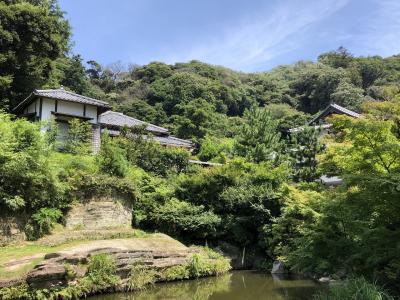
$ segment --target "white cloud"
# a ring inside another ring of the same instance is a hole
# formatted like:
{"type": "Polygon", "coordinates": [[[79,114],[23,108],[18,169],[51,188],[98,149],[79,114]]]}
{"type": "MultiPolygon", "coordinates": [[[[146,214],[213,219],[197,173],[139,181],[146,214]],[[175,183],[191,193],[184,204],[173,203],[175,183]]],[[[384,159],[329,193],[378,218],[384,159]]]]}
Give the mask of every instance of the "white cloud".
{"type": "Polygon", "coordinates": [[[220,32],[216,29],[216,35],[208,40],[195,43],[183,57],[179,54],[174,57],[169,57],[169,62],[197,59],[216,64],[222,65],[241,70],[253,70],[260,64],[297,48],[301,42],[302,37],[301,32],[310,26],[316,25],[320,21],[328,17],[346,5],[351,0],[309,0],[305,1],[289,0],[281,0],[274,5],[270,11],[263,11],[243,19],[235,26],[220,32]]]}

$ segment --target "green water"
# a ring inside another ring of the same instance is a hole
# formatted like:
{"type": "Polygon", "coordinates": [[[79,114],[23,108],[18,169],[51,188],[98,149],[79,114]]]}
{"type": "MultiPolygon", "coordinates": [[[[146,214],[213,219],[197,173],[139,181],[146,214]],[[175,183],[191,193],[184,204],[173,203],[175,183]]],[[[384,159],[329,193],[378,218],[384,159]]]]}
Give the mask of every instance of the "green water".
{"type": "Polygon", "coordinates": [[[89,298],[92,300],[184,300],[190,299],[199,300],[237,300],[241,299],[256,300],[262,299],[273,300],[309,300],[312,296],[320,287],[310,280],[277,277],[262,273],[251,271],[236,271],[224,276],[178,282],[158,284],[142,292],[114,294],[97,296],[89,298]]]}

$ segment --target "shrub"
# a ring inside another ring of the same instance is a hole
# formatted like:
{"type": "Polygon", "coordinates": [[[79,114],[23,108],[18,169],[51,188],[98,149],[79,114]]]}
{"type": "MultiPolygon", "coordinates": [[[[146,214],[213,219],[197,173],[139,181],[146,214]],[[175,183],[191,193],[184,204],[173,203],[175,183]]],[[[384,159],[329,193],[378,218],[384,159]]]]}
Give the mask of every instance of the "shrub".
{"type": "Polygon", "coordinates": [[[157,271],[148,267],[140,262],[138,262],[133,265],[131,269],[130,276],[128,280],[128,287],[127,287],[129,291],[138,290],[144,290],[149,285],[151,285],[155,283],[157,274],[157,271]]]}
{"type": "Polygon", "coordinates": [[[188,235],[195,238],[203,238],[215,235],[218,226],[220,225],[221,219],[211,211],[205,210],[204,206],[197,206],[174,198],[169,200],[163,205],[156,208],[149,216],[150,220],[156,223],[160,228],[164,228],[166,232],[176,236],[188,237],[188,235]]]}
{"type": "Polygon", "coordinates": [[[120,282],[120,277],[115,274],[117,269],[115,261],[113,257],[107,254],[98,254],[92,256],[89,262],[88,269],[86,275],[79,281],[79,286],[83,294],[86,294],[106,290],[115,286],[120,282]]]}
{"type": "Polygon", "coordinates": [[[116,141],[119,143],[120,147],[125,149],[127,154],[127,158],[132,164],[136,165],[144,170],[158,175],[165,176],[170,173],[179,173],[184,171],[188,168],[189,152],[185,150],[172,147],[165,147],[153,141],[149,138],[148,133],[143,132],[139,129],[132,129],[131,132],[127,133],[125,137],[121,137],[116,141]],[[148,138],[143,138],[145,133],[148,138]]]}
{"type": "Polygon", "coordinates": [[[32,215],[30,220],[25,228],[28,239],[33,240],[41,237],[47,234],[51,233],[51,231],[54,227],[57,222],[62,218],[63,214],[59,209],[53,208],[41,208],[40,210],[32,215]]]}
{"type": "Polygon", "coordinates": [[[376,283],[372,283],[368,282],[365,278],[361,277],[347,280],[342,284],[339,284],[329,288],[329,290],[325,292],[322,292],[313,297],[314,300],[390,300],[395,299],[389,295],[380,287],[376,283]]]}
{"type": "Polygon", "coordinates": [[[102,135],[101,149],[97,157],[97,160],[101,171],[112,176],[123,177],[125,176],[128,170],[128,162],[126,159],[126,152],[123,148],[119,147],[117,143],[109,137],[107,133],[102,135]]]}
{"type": "Polygon", "coordinates": [[[189,272],[188,265],[176,265],[178,266],[174,266],[164,269],[161,273],[161,279],[167,281],[172,281],[188,279],[190,278],[190,274],[189,272]]]}
{"type": "Polygon", "coordinates": [[[90,149],[92,135],[92,131],[91,124],[87,122],[76,119],[71,119],[68,124],[68,133],[65,141],[61,146],[63,150],[69,153],[78,154],[86,154],[91,152],[91,147],[90,149]]]}
{"type": "Polygon", "coordinates": [[[93,196],[111,196],[116,193],[127,196],[132,202],[136,197],[136,187],[133,182],[127,179],[114,177],[108,175],[102,174],[95,174],[77,173],[75,177],[72,180],[71,185],[75,188],[70,192],[77,198],[85,198],[93,196]]]}
{"type": "Polygon", "coordinates": [[[198,278],[199,277],[216,275],[217,276],[228,272],[231,268],[229,259],[224,258],[222,255],[206,247],[204,248],[197,248],[200,249],[199,253],[193,254],[191,259],[188,264],[188,268],[190,277],[198,278]]]}
{"type": "Polygon", "coordinates": [[[41,134],[39,126],[22,119],[12,120],[11,116],[0,112],[0,211],[19,211],[24,210],[30,214],[40,208],[47,206],[57,206],[62,199],[62,189],[60,192],[58,179],[55,171],[49,164],[49,155],[51,152],[46,143],[46,137],[41,134]]]}

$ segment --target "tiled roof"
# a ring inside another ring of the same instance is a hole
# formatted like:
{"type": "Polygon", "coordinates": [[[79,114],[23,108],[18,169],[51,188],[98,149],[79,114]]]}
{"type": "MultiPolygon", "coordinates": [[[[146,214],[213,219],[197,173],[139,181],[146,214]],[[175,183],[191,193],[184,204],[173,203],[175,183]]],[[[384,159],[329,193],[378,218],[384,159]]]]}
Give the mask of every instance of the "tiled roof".
{"type": "Polygon", "coordinates": [[[361,115],[357,113],[348,109],[337,104],[334,104],[334,103],[330,105],[336,110],[343,113],[344,114],[357,118],[361,117],[359,116],[361,115]]]}
{"type": "Polygon", "coordinates": [[[189,160],[189,163],[197,164],[207,166],[222,166],[224,165],[220,163],[208,162],[201,161],[195,160],[189,160]]]}
{"type": "Polygon", "coordinates": [[[27,104],[35,97],[44,97],[53,99],[57,99],[67,101],[80,103],[85,104],[92,105],[105,108],[109,108],[111,106],[107,102],[80,95],[69,91],[67,91],[62,88],[58,89],[36,90],[29,96],[17,106],[13,109],[16,111],[22,108],[27,104]]]}
{"type": "Polygon", "coordinates": [[[358,118],[360,117],[360,114],[345,108],[337,104],[332,103],[327,107],[320,113],[308,123],[311,124],[312,124],[320,119],[325,117],[331,113],[345,114],[351,117],[358,118]]]}
{"type": "Polygon", "coordinates": [[[99,116],[99,121],[101,124],[119,127],[125,127],[123,126],[131,127],[144,125],[146,124],[147,125],[146,129],[149,131],[159,133],[168,133],[168,129],[147,123],[129,116],[123,114],[118,112],[110,111],[106,111],[108,112],[105,112],[99,116]]]}
{"type": "Polygon", "coordinates": [[[341,178],[337,176],[333,176],[331,177],[326,175],[322,175],[319,179],[319,181],[323,183],[325,185],[330,186],[334,186],[339,185],[343,182],[342,178],[341,178]]]}
{"type": "MultiPolygon", "coordinates": [[[[190,141],[181,139],[171,136],[143,136],[144,140],[149,138],[155,141],[160,143],[161,145],[172,146],[188,148],[193,148],[194,144],[190,141]]],[[[103,129],[102,132],[106,130],[110,135],[115,136],[119,136],[121,131],[117,130],[109,129],[103,129]]]]}
{"type": "Polygon", "coordinates": [[[163,136],[154,136],[151,138],[163,145],[179,146],[180,147],[191,148],[194,146],[192,142],[187,140],[181,139],[171,136],[161,137],[163,136]]]}

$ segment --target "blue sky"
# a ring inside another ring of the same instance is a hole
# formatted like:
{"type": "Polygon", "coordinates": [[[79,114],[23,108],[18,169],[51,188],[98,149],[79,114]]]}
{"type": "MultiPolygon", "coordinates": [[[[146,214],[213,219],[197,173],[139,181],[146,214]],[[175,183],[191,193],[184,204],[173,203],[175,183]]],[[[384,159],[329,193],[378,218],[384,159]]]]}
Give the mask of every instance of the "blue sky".
{"type": "Polygon", "coordinates": [[[388,56],[400,53],[400,0],[210,0],[58,0],[73,28],[74,53],[81,54],[85,60],[93,59],[104,65],[120,61],[124,63],[146,64],[152,61],[160,61],[168,63],[183,62],[195,59],[247,72],[268,70],[280,64],[289,64],[299,60],[315,60],[318,54],[344,46],[356,55],[375,55],[388,56]]]}

